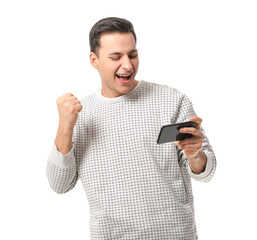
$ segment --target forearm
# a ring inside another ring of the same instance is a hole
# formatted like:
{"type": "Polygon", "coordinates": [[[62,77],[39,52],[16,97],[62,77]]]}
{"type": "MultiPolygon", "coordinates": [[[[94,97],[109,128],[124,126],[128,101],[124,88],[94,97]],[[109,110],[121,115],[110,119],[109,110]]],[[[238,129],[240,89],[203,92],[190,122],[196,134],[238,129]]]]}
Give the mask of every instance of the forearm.
{"type": "Polygon", "coordinates": [[[202,173],[203,172],[204,172],[206,166],[207,160],[207,158],[205,154],[201,149],[196,156],[192,158],[189,158],[188,160],[190,168],[191,169],[193,173],[198,174],[202,173]]]}
{"type": "Polygon", "coordinates": [[[57,150],[63,154],[64,155],[68,154],[72,148],[72,143],[73,129],[72,129],[69,127],[64,126],[61,124],[59,124],[56,137],[55,140],[55,144],[57,148],[57,150]]]}

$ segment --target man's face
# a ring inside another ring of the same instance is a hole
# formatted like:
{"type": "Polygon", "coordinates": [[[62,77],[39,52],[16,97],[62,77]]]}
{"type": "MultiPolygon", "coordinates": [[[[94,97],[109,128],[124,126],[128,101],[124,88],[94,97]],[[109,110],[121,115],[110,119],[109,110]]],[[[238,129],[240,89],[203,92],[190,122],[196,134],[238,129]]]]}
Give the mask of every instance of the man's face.
{"type": "Polygon", "coordinates": [[[102,86],[102,95],[106,97],[112,98],[120,96],[125,94],[129,92],[135,88],[138,82],[134,78],[137,72],[139,63],[138,56],[135,39],[132,33],[106,33],[101,35],[100,42],[99,55],[98,59],[95,54],[91,52],[90,57],[91,64],[98,70],[101,78],[102,86]]]}

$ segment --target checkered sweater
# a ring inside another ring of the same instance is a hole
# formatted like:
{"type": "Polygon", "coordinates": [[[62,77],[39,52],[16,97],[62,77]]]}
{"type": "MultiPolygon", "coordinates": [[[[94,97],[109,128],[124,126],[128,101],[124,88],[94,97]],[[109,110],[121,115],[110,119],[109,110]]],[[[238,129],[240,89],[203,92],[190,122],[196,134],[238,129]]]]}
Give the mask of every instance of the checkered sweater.
{"type": "Polygon", "coordinates": [[[80,100],[83,107],[79,115],[73,132],[72,149],[68,154],[62,155],[53,143],[47,163],[46,174],[51,188],[58,193],[65,193],[74,187],[79,178],[82,182],[90,208],[90,232],[92,240],[113,239],[143,240],[198,239],[194,211],[194,202],[192,193],[191,178],[199,181],[208,182],[213,177],[216,167],[216,159],[212,148],[206,136],[203,128],[201,128],[204,138],[202,149],[207,156],[207,163],[205,171],[200,174],[195,174],[191,171],[185,153],[172,143],[156,144],[160,128],[164,125],[188,121],[190,117],[196,115],[191,102],[187,96],[179,91],[166,85],[157,84],[141,80],[133,90],[127,94],[114,98],[108,98],[103,96],[100,89],[80,100]]]}

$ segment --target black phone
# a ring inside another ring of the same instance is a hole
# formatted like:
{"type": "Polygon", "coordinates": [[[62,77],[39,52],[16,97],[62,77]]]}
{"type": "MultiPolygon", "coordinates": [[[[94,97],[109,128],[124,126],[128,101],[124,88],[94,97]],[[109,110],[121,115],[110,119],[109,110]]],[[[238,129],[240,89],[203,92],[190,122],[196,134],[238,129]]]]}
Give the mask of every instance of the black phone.
{"type": "Polygon", "coordinates": [[[176,141],[184,140],[184,139],[192,137],[192,134],[185,133],[181,133],[178,131],[182,128],[187,127],[192,127],[196,128],[197,124],[198,123],[190,121],[188,122],[184,122],[175,124],[165,125],[161,127],[157,141],[158,145],[159,144],[176,141]]]}

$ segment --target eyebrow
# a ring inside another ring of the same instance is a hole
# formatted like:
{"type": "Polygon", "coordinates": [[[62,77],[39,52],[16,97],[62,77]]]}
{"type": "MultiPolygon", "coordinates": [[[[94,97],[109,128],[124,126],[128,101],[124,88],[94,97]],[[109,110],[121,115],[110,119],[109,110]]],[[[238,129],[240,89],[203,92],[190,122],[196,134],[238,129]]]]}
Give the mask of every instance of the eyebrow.
{"type": "MultiPolygon", "coordinates": [[[[123,53],[119,52],[112,52],[114,53],[110,53],[109,56],[112,55],[119,55],[117,54],[121,55],[123,53]]],[[[135,49],[132,50],[128,53],[130,54],[138,51],[135,49]]]]}

